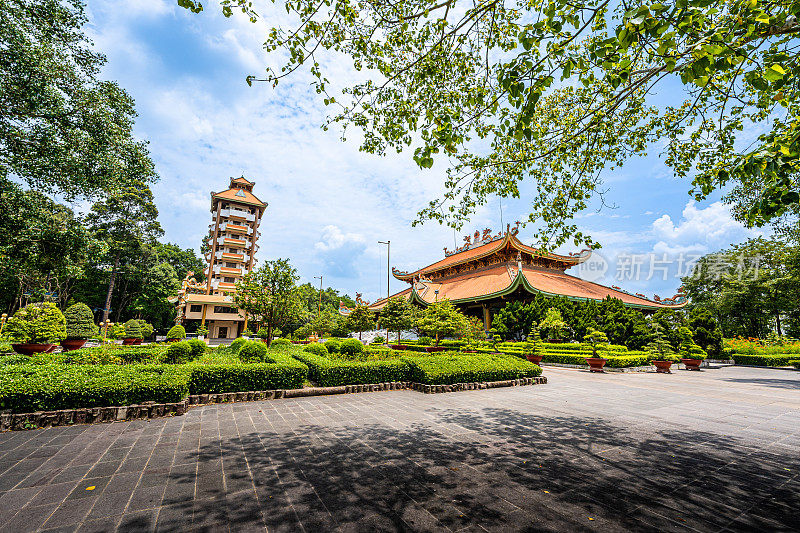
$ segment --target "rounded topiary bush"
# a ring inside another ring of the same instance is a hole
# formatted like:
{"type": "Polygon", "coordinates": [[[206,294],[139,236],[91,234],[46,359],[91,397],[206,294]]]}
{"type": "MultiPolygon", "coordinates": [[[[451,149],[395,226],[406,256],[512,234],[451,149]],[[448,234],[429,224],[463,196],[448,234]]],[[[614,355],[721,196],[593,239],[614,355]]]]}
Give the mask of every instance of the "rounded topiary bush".
{"type": "Polygon", "coordinates": [[[167,340],[178,339],[185,339],[186,335],[185,328],[181,325],[175,325],[168,331],[167,336],[167,340]]]}
{"type": "Polygon", "coordinates": [[[63,314],[56,305],[50,302],[31,303],[24,308],[19,309],[7,322],[3,330],[4,335],[9,337],[14,343],[48,344],[57,342],[66,338],[66,321],[63,314]]]}
{"type": "Polygon", "coordinates": [[[194,359],[204,354],[206,349],[206,343],[199,339],[191,339],[187,341],[190,346],[191,354],[194,359]]]}
{"type": "Polygon", "coordinates": [[[270,348],[285,349],[292,345],[290,340],[283,338],[274,339],[270,345],[270,348]]]}
{"type": "Polygon", "coordinates": [[[340,353],[344,355],[356,355],[362,353],[364,350],[364,346],[359,340],[350,338],[343,341],[340,346],[340,353]]]}
{"type": "Polygon", "coordinates": [[[154,330],[153,326],[145,321],[144,319],[138,319],[142,334],[142,338],[146,339],[152,337],[154,330]]]}
{"type": "Polygon", "coordinates": [[[169,345],[165,354],[165,362],[175,364],[187,363],[193,359],[192,354],[191,345],[186,341],[180,341],[169,345]]]}
{"type": "Polygon", "coordinates": [[[233,353],[238,353],[239,351],[242,347],[247,341],[246,339],[241,338],[237,338],[237,339],[233,341],[229,347],[229,350],[233,353]]]}
{"type": "Polygon", "coordinates": [[[303,351],[309,352],[319,356],[326,356],[330,354],[327,349],[323,344],[319,343],[311,343],[304,347],[303,351]]]}
{"type": "Polygon", "coordinates": [[[269,362],[267,355],[267,347],[263,342],[257,341],[246,341],[239,351],[239,356],[240,360],[246,363],[252,363],[269,362]]]}
{"type": "Polygon", "coordinates": [[[142,339],[143,337],[141,326],[138,320],[134,319],[131,319],[124,323],[125,331],[125,337],[131,339],[142,339]]]}
{"type": "Polygon", "coordinates": [[[326,341],[325,340],[324,345],[328,352],[334,354],[339,353],[341,345],[339,341],[335,339],[330,339],[326,341]]]}
{"type": "Polygon", "coordinates": [[[95,324],[93,314],[90,308],[85,303],[76,303],[65,310],[64,315],[66,323],[66,339],[88,339],[98,333],[98,328],[95,324]]]}

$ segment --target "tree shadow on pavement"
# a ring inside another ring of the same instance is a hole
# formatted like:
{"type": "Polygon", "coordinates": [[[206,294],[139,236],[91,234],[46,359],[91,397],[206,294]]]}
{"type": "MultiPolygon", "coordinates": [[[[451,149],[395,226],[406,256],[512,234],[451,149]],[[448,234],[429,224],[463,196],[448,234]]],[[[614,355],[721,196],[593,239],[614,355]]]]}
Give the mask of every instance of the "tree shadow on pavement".
{"type": "Polygon", "coordinates": [[[345,426],[305,425],[285,433],[261,431],[212,442],[199,450],[195,501],[180,496],[180,485],[194,484],[194,472],[171,472],[163,502],[180,523],[200,527],[229,522],[231,529],[257,527],[282,530],[348,530],[454,530],[468,526],[517,531],[647,530],[693,528],[700,531],[800,528],[797,517],[800,459],[783,457],[745,446],[737,439],[708,432],[646,426],[623,427],[598,418],[524,414],[510,409],[485,409],[476,414],[441,409],[435,419],[399,429],[379,425],[345,426]]]}

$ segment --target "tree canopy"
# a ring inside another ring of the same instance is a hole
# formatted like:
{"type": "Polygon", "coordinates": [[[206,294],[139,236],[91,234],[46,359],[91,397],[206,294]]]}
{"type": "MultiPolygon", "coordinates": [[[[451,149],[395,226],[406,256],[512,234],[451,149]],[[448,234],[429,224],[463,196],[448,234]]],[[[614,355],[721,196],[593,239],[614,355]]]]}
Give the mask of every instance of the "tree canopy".
{"type": "MultiPolygon", "coordinates": [[[[737,217],[751,225],[762,225],[795,209],[799,198],[797,173],[800,148],[800,62],[798,58],[800,1],[760,0],[679,0],[661,3],[653,0],[600,1],[546,0],[412,0],[401,2],[376,2],[372,0],[291,0],[281,3],[295,23],[272,28],[266,37],[265,50],[274,51],[277,65],[268,67],[265,75],[246,78],[276,84],[299,69],[308,69],[319,97],[333,110],[325,125],[355,126],[363,131],[362,150],[377,154],[410,148],[419,167],[430,168],[436,157],[448,157],[451,163],[443,197],[432,200],[416,220],[434,219],[458,227],[493,195],[520,197],[520,182],[530,178],[536,183],[529,218],[541,243],[557,245],[570,238],[592,245],[591,237],[580,232],[571,218],[603,190],[600,174],[658,145],[676,176],[691,178],[690,194],[698,200],[727,185],[737,217]],[[347,56],[362,78],[339,91],[345,80],[330,80],[325,51],[347,56]],[[647,96],[665,88],[676,100],[656,107],[647,96]],[[754,142],[743,131],[763,132],[754,142]]],[[[258,18],[248,0],[221,1],[226,16],[239,8],[254,21],[258,18]]],[[[203,5],[195,0],[177,0],[180,5],[199,13],[203,5]]]]}
{"type": "Polygon", "coordinates": [[[0,56],[0,184],[5,184],[9,178],[16,178],[41,192],[62,194],[68,199],[78,196],[95,197],[119,192],[122,187],[130,186],[135,177],[152,183],[157,177],[145,143],[135,139],[132,130],[136,115],[133,99],[114,82],[101,80],[98,76],[106,58],[94,50],[82,29],[87,20],[82,0],[0,0],[0,40],[3,44],[0,56]]]}
{"type": "Polygon", "coordinates": [[[296,283],[299,278],[295,268],[291,266],[289,259],[279,259],[266,261],[258,268],[248,273],[237,283],[234,298],[236,305],[247,313],[251,319],[267,328],[267,345],[271,343],[274,331],[295,318],[301,312],[302,304],[296,289],[296,283]]]}

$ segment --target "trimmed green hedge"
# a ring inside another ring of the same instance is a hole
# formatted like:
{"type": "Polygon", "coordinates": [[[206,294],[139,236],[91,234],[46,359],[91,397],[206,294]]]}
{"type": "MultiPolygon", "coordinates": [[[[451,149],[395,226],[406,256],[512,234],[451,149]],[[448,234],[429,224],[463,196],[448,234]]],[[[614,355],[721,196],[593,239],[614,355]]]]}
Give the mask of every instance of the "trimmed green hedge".
{"type": "Polygon", "coordinates": [[[284,359],[270,354],[272,358],[280,361],[276,363],[260,363],[233,365],[222,364],[204,365],[189,365],[191,369],[191,375],[189,379],[189,392],[193,394],[257,391],[258,390],[291,389],[302,388],[308,374],[308,368],[302,364],[289,358],[284,359]]]}
{"type": "Polygon", "coordinates": [[[732,358],[736,364],[741,365],[776,367],[791,366],[791,361],[797,358],[797,354],[765,355],[733,354],[732,358]]]}
{"type": "MultiPolygon", "coordinates": [[[[649,366],[653,356],[647,352],[629,352],[625,355],[615,355],[601,354],[603,358],[607,359],[606,366],[612,368],[620,368],[642,366],[649,366]]],[[[586,353],[563,353],[544,351],[542,361],[543,363],[566,364],[588,366],[585,359],[592,354],[586,353]]]]}
{"type": "Polygon", "coordinates": [[[3,366],[0,370],[0,408],[22,412],[136,404],[148,401],[160,403],[178,402],[187,396],[189,389],[188,385],[190,372],[182,366],[130,365],[28,365],[3,366]]]}
{"type": "Polygon", "coordinates": [[[790,365],[799,370],[800,370],[800,360],[792,360],[788,362],[790,365]]]}
{"type": "Polygon", "coordinates": [[[432,384],[449,384],[467,382],[499,381],[527,377],[535,377],[541,375],[542,370],[539,366],[522,359],[511,356],[471,355],[441,355],[424,357],[406,357],[402,359],[410,368],[410,379],[419,383],[432,384]]]}
{"type": "Polygon", "coordinates": [[[399,381],[409,381],[409,368],[407,364],[399,359],[364,361],[352,361],[336,359],[331,359],[304,351],[294,354],[294,357],[306,364],[309,369],[309,378],[321,386],[333,386],[353,384],[363,384],[399,381]]]}

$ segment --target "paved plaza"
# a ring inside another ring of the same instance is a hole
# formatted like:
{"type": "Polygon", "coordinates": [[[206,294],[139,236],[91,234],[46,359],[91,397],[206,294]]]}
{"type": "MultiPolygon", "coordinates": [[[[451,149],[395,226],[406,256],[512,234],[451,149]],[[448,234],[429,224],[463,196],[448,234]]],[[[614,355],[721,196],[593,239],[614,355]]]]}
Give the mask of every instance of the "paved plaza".
{"type": "Polygon", "coordinates": [[[671,531],[800,531],[800,372],[735,367],[661,375],[646,373],[593,375],[583,371],[546,367],[547,385],[429,395],[411,391],[393,391],[196,407],[183,417],[0,433],[0,530],[5,531],[264,531],[510,531],[671,531]]]}

